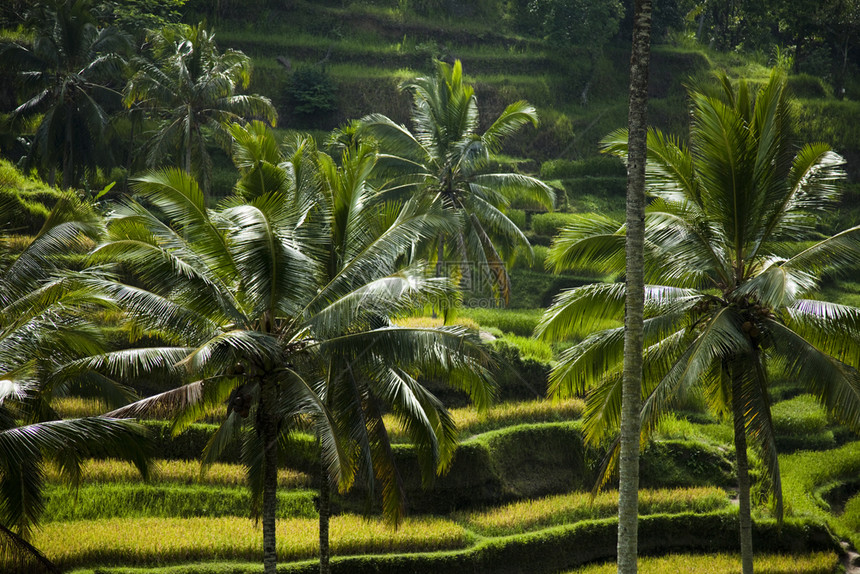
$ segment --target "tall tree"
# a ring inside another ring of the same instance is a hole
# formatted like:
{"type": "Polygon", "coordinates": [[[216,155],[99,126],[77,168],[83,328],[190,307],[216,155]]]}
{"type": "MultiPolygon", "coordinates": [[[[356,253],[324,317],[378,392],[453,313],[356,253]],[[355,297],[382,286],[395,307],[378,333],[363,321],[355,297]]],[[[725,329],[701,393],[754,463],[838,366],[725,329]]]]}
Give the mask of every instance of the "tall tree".
{"type": "Polygon", "coordinates": [[[394,326],[388,318],[449,294],[446,282],[428,277],[421,265],[401,265],[414,240],[427,237],[448,225],[443,213],[413,200],[397,209],[375,201],[375,191],[365,183],[375,155],[359,149],[339,167],[317,152],[311,140],[297,139],[284,156],[267,127],[255,122],[246,128],[234,126],[235,160],[242,176],[236,187],[238,194],[214,212],[206,209],[200,189],[191,177],[177,169],[149,174],[137,180],[136,190],[153,208],[131,202],[118,211],[110,224],[111,240],[98,248],[96,255],[121,262],[136,273],[148,291],[116,282],[101,286],[124,304],[142,326],[159,334],[173,346],[104,355],[97,365],[111,374],[154,365],[179,365],[191,378],[190,384],[144,400],[113,414],[138,414],[151,409],[179,408],[174,428],[181,429],[211,407],[229,401],[228,416],[204,452],[204,464],[212,463],[246,418],[255,431],[243,443],[253,495],[262,505],[264,571],[268,574],[276,569],[275,535],[278,441],[291,430],[292,417],[309,413],[322,450],[321,500],[324,505],[331,483],[345,491],[359,478],[381,482],[384,509],[396,520],[402,510],[400,479],[391,467],[391,453],[380,410],[384,404],[403,420],[418,445],[419,456],[434,470],[450,462],[455,432],[441,404],[417,382],[417,374],[447,375],[484,405],[488,393],[483,371],[487,356],[465,331],[456,328],[410,329],[394,326]]]}
{"type": "Polygon", "coordinates": [[[209,130],[217,143],[230,153],[229,126],[234,122],[261,119],[274,124],[278,115],[269,99],[262,96],[236,94],[237,88],[247,88],[250,81],[251,61],[242,51],[228,49],[222,53],[217,49],[214,32],[201,25],[169,25],[152,34],[152,61],[136,58],[137,71],[126,85],[125,96],[128,105],[138,102],[155,113],[160,124],[150,139],[147,161],[150,166],[157,166],[166,158],[177,161],[188,174],[197,174],[205,192],[209,187],[211,176],[211,159],[206,148],[209,130]]]}
{"type": "Polygon", "coordinates": [[[651,0],[636,0],[635,4],[630,71],[629,110],[628,120],[629,148],[627,158],[626,235],[625,276],[626,294],[624,320],[624,358],[621,424],[619,505],[617,550],[619,574],[636,574],[638,567],[638,526],[639,444],[643,352],[645,179],[648,82],[650,58],[651,0]]]}
{"type": "Polygon", "coordinates": [[[63,188],[78,184],[87,170],[109,163],[110,152],[105,145],[109,102],[119,105],[118,92],[114,89],[119,83],[124,62],[121,55],[129,46],[128,38],[115,27],[98,28],[90,0],[52,0],[35,6],[30,18],[36,31],[32,47],[14,44],[4,51],[4,56],[20,68],[23,92],[33,94],[13,111],[13,122],[42,115],[31,144],[29,158],[48,172],[49,184],[54,185],[56,169],[61,169],[63,188]]]}
{"type": "MultiPolygon", "coordinates": [[[[86,288],[91,276],[88,272],[70,273],[57,266],[57,256],[84,250],[101,229],[100,221],[91,210],[70,198],[58,203],[39,232],[20,253],[0,259],[0,561],[4,572],[24,572],[57,571],[26,541],[44,509],[43,488],[47,463],[57,463],[64,479],[74,486],[80,482],[82,461],[91,456],[108,456],[132,460],[145,476],[148,472],[148,447],[143,429],[129,421],[98,417],[61,421],[51,407],[52,399],[72,391],[106,391],[105,397],[110,404],[128,399],[128,393],[108,382],[67,366],[84,356],[104,351],[100,334],[87,317],[107,302],[86,288]]],[[[10,213],[4,207],[0,204],[0,214],[10,213]]]]}
{"type": "MultiPolygon", "coordinates": [[[[654,284],[646,288],[644,383],[640,391],[645,398],[641,412],[643,439],[653,431],[662,415],[691,387],[700,386],[714,411],[733,417],[738,476],[740,539],[744,574],[752,573],[751,505],[746,441],[761,450],[778,517],[782,516],[781,482],[770,412],[769,373],[781,372],[803,384],[834,415],[853,429],[860,429],[859,309],[805,298],[815,293],[821,277],[852,268],[860,261],[860,226],[821,240],[816,224],[823,213],[839,201],[837,185],[844,177],[841,158],[822,143],[794,147],[792,107],[783,76],[776,72],[753,99],[744,81],[736,90],[724,75],[717,97],[694,91],[690,148],[655,130],[648,134],[647,174],[653,199],[646,216],[645,276],[654,284]]],[[[590,440],[598,440],[617,426],[621,409],[621,332],[614,328],[593,334],[564,353],[551,375],[553,392],[562,395],[589,389],[584,427],[590,440]]],[[[559,268],[591,266],[623,272],[624,226],[603,216],[564,229],[556,240],[549,259],[559,268]]],[[[627,291],[622,284],[597,284],[565,292],[545,314],[538,330],[545,337],[560,336],[572,327],[584,328],[618,314],[627,291]]],[[[605,139],[606,151],[625,158],[629,148],[627,134],[621,130],[605,139]]]]}
{"type": "Polygon", "coordinates": [[[412,131],[382,115],[375,114],[362,118],[363,129],[379,140],[383,172],[394,176],[384,188],[389,193],[420,195],[439,198],[445,208],[461,218],[461,225],[454,233],[440,234],[434,238],[432,252],[437,264],[437,273],[441,275],[447,262],[458,268],[460,273],[471,274],[472,285],[489,284],[507,303],[511,287],[505,264],[505,256],[519,246],[531,254],[531,248],[524,234],[504,213],[513,198],[524,198],[549,208],[554,205],[554,193],[547,185],[535,178],[515,173],[488,173],[492,154],[499,152],[504,138],[515,133],[528,123],[537,125],[536,109],[523,100],[509,105],[484,133],[478,133],[478,107],[474,89],[464,81],[461,63],[457,60],[453,66],[437,61],[436,75],[416,78],[403,83],[400,88],[413,96],[412,131]]]}

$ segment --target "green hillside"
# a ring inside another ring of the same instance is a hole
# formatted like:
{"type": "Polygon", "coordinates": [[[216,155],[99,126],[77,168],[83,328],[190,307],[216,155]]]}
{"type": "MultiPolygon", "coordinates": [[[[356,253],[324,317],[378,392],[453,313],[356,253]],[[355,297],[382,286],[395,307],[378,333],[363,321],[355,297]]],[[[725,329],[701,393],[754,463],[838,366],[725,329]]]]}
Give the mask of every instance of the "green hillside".
{"type": "MultiPolygon", "coordinates": [[[[553,210],[520,198],[503,211],[533,245],[533,259],[520,248],[508,260],[513,293],[506,307],[486,289],[460,290],[462,305],[439,312],[433,298],[367,319],[417,331],[448,327],[489,357],[487,370],[496,385],[490,406],[477,411],[460,382],[415,375],[449,409],[454,442],[447,471],[431,480],[420,472],[428,453],[410,442],[417,434],[372,394],[345,399],[362,418],[371,407],[390,441],[356,465],[370,471],[380,450],[397,464],[394,483],[404,494],[406,517],[397,525],[385,520],[380,494],[360,479],[333,493],[330,539],[334,574],[593,574],[615,572],[618,501],[617,478],[593,492],[616,433],[589,442],[585,398],[547,399],[552,367],[597,330],[623,327],[619,319],[602,317],[572,336],[551,342],[533,336],[548,306],[566,289],[604,282],[612,289],[624,278],[618,270],[548,272],[550,247],[562,228],[590,217],[624,215],[626,167],[598,150],[602,137],[626,124],[630,15],[614,0],[119,0],[97,3],[102,20],[131,26],[129,62],[151,45],[145,26],[173,21],[211,24],[219,50],[242,50],[254,66],[245,94],[266,95],[277,110],[277,140],[308,133],[322,150],[334,130],[374,112],[408,125],[412,99],[398,87],[406,80],[434,72],[436,61],[460,62],[477,95],[482,129],[517,99],[534,103],[541,123],[518,131],[491,160],[496,171],[537,176],[558,194],[553,210]],[[592,21],[561,18],[587,5],[607,10],[592,21]]],[[[39,523],[27,540],[64,571],[73,574],[249,574],[262,572],[263,545],[259,503],[252,496],[246,471],[263,466],[258,410],[248,419],[248,404],[269,366],[226,355],[202,374],[196,390],[202,396],[213,380],[227,381],[207,411],[188,409],[181,434],[166,414],[147,410],[140,420],[157,459],[146,482],[132,464],[99,455],[88,457],[78,477],[60,462],[37,461],[43,477],[24,494],[41,493],[39,523]],[[204,467],[199,462],[212,446],[224,449],[204,467]],[[243,444],[259,450],[243,459],[243,444]]],[[[683,140],[689,129],[688,87],[709,88],[716,70],[759,87],[780,65],[797,100],[798,141],[825,141],[847,159],[848,180],[842,202],[813,232],[822,236],[860,223],[860,65],[849,33],[842,64],[834,41],[860,24],[829,21],[823,11],[844,0],[822,0],[802,35],[784,1],[770,19],[751,1],[733,15],[719,11],[736,3],[657,0],[651,68],[649,123],[683,140]]],[[[771,362],[765,372],[786,517],[778,521],[770,474],[760,450],[750,448],[756,571],[771,574],[851,574],[847,548],[860,549],[860,439],[803,385],[771,362]]],[[[695,389],[674,403],[642,448],[639,543],[642,573],[738,573],[738,467],[730,413],[714,413],[722,398],[695,389]]],[[[0,312],[0,435],[38,417],[96,417],[134,399],[175,388],[191,360],[165,362],[156,351],[203,324],[229,324],[231,317],[201,317],[194,288],[176,287],[193,300],[189,310],[141,296],[150,274],[133,275],[134,260],[86,271],[98,239],[87,238],[72,251],[50,258],[77,290],[120,277],[123,297],[140,297],[155,326],[127,318],[107,295],[70,301],[87,335],[81,351],[151,347],[119,390],[99,380],[113,395],[82,391],[84,380],[52,386],[37,414],[26,410],[34,397],[6,389],[20,372],[43,374],[39,357],[4,371],[15,343],[28,342],[28,326],[18,324],[33,295],[19,288],[17,305],[0,312]]],[[[145,168],[144,135],[157,121],[134,116],[138,102],[122,102],[122,85],[111,83],[105,105],[113,114],[103,137],[111,158],[96,157],[69,191],[42,182],[55,177],[58,156],[40,164],[32,153],[43,112],[22,122],[14,115],[25,94],[16,65],[0,63],[0,287],[56,204],[84,202],[101,233],[102,216],[115,216],[134,191],[127,181],[145,168]]],[[[310,409],[295,415],[289,396],[278,407],[296,417],[278,422],[277,489],[277,556],[279,574],[318,573],[318,521],[326,472],[310,409]]],[[[206,149],[212,156],[211,190],[191,186],[197,215],[212,238],[249,224],[237,216],[240,172],[214,137],[206,149]]],[[[163,256],[157,270],[197,278],[184,253],[202,266],[215,250],[199,255],[189,245],[198,238],[179,222],[187,203],[162,201],[146,221],[164,230],[163,256]]],[[[28,0],[13,0],[0,8],[0,46],[34,44],[24,23],[28,0]]],[[[313,324],[291,335],[284,372],[312,371],[322,354],[305,359],[300,352],[332,343],[312,338],[313,324]]],[[[821,298],[860,307],[860,281],[849,277],[825,277],[821,298]]],[[[157,236],[143,226],[143,206],[124,222],[137,248],[157,236]]],[[[242,172],[242,184],[263,186],[289,178],[277,169],[242,172]]],[[[671,335],[686,336],[709,306],[704,298],[671,335]]],[[[0,531],[0,571],[31,572],[13,559],[0,531]]],[[[260,336],[243,344],[256,350],[266,323],[284,320],[264,313],[247,331],[260,336]]],[[[256,243],[247,242],[247,258],[260,255],[258,270],[278,267],[256,243]]],[[[287,287],[307,269],[298,264],[277,279],[287,287]]],[[[851,366],[859,362],[834,342],[832,351],[851,366]]],[[[300,229],[316,202],[310,201],[292,229],[300,229]]],[[[844,347],[855,351],[860,334],[852,330],[844,347]]],[[[244,300],[225,286],[239,316],[244,300]]],[[[17,275],[43,280],[34,264],[17,275]]],[[[747,294],[744,310],[752,317],[755,301],[747,294]]],[[[329,229],[321,224],[313,238],[321,242],[329,229]]],[[[770,308],[758,306],[757,317],[771,319],[770,308]]],[[[312,306],[297,298],[300,318],[312,306]]],[[[61,310],[44,321],[50,333],[61,310]]],[[[54,291],[32,301],[53,303],[54,291]]],[[[0,491],[0,527],[7,509],[0,491]]],[[[403,403],[433,402],[422,394],[403,403]]],[[[377,219],[396,215],[386,204],[377,219]]],[[[160,165],[179,166],[173,156],[160,165]]]]}

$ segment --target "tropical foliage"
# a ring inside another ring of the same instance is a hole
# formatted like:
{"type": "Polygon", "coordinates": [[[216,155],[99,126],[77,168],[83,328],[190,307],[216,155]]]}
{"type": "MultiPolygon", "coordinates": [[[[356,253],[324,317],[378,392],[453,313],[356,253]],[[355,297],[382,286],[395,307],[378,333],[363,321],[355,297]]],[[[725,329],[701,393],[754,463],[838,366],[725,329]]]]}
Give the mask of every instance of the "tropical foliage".
{"type": "Polygon", "coordinates": [[[147,289],[116,281],[101,285],[129,311],[141,328],[159,335],[169,346],[114,352],[88,364],[118,376],[140,369],[175,366],[191,375],[191,383],[120,410],[121,414],[138,414],[171,407],[180,409],[174,423],[177,432],[208,410],[228,400],[228,416],[202,455],[210,465],[246,419],[257,431],[245,436],[244,453],[254,497],[262,501],[265,569],[274,571],[278,441],[291,430],[295,416],[308,415],[320,444],[324,477],[321,493],[322,520],[329,481],[345,491],[358,479],[370,485],[380,482],[384,511],[397,522],[402,514],[402,486],[392,464],[391,450],[382,420],[382,404],[404,423],[430,476],[450,464],[457,433],[441,402],[425,389],[416,377],[443,377],[468,392],[479,406],[487,404],[486,355],[472,334],[459,327],[409,328],[395,326],[389,317],[451,296],[446,280],[428,277],[422,264],[402,265],[413,242],[452,228],[444,212],[419,198],[395,207],[378,201],[377,192],[367,182],[376,157],[370,148],[346,149],[340,163],[316,150],[312,140],[299,138],[282,150],[264,124],[257,122],[245,127],[234,125],[231,132],[236,142],[234,160],[242,175],[236,186],[237,194],[212,211],[206,209],[202,192],[192,177],[178,170],[154,171],[135,180],[139,201],[127,201],[109,220],[109,239],[94,252],[100,260],[121,261],[147,289]]]}
{"type": "MultiPolygon", "coordinates": [[[[645,352],[642,419],[642,434],[647,437],[676,400],[695,387],[701,388],[714,411],[733,418],[738,471],[744,572],[752,571],[747,439],[761,451],[777,514],[782,515],[781,485],[768,392],[770,373],[781,372],[803,384],[831,413],[854,429],[860,428],[860,377],[857,370],[859,309],[812,299],[822,277],[848,269],[860,260],[860,228],[851,228],[821,240],[815,224],[823,210],[836,204],[843,160],[823,144],[808,144],[797,150],[792,144],[792,108],[783,77],[777,72],[753,97],[744,81],[735,89],[723,75],[716,95],[692,91],[692,121],[689,147],[655,130],[649,133],[647,175],[652,201],[646,216],[645,274],[646,286],[645,352]]],[[[620,411],[623,328],[597,331],[563,353],[551,376],[552,393],[562,396],[588,391],[585,427],[591,441],[599,441],[617,429],[620,411]]],[[[555,241],[548,260],[558,269],[586,266],[622,272],[624,263],[624,226],[606,217],[593,217],[566,228],[555,241]]],[[[562,293],[536,330],[542,337],[561,338],[623,312],[623,284],[594,284],[562,293]]],[[[605,138],[605,151],[625,158],[627,147],[626,132],[618,131],[605,138]]]]}
{"type": "Polygon", "coordinates": [[[110,103],[119,104],[116,89],[122,81],[121,73],[126,61],[121,56],[129,47],[128,37],[116,27],[98,27],[90,0],[53,0],[35,5],[30,18],[35,30],[35,38],[31,47],[14,43],[3,51],[3,56],[20,70],[21,84],[28,98],[13,111],[13,121],[19,122],[42,115],[30,145],[29,160],[47,173],[50,185],[54,185],[56,170],[61,169],[63,188],[79,184],[82,178],[98,166],[110,163],[110,150],[106,145],[110,103]]]}
{"type": "Polygon", "coordinates": [[[152,60],[135,59],[136,72],[125,87],[125,100],[129,106],[138,103],[154,112],[159,124],[150,139],[147,161],[150,166],[161,165],[167,158],[183,166],[186,172],[198,174],[204,189],[208,189],[213,165],[206,145],[211,137],[229,153],[230,148],[229,125],[240,120],[262,119],[274,124],[277,115],[269,99],[263,96],[237,94],[237,88],[247,88],[250,80],[251,60],[240,51],[229,49],[221,53],[216,46],[214,32],[201,23],[195,26],[177,25],[166,26],[151,34],[152,60]]]}
{"type": "Polygon", "coordinates": [[[99,218],[88,208],[69,198],[58,203],[41,230],[15,258],[4,257],[0,266],[0,550],[5,566],[27,572],[53,569],[26,541],[44,509],[43,489],[49,462],[57,465],[57,477],[76,486],[81,480],[82,464],[88,457],[107,456],[131,460],[145,477],[148,473],[148,453],[143,430],[129,421],[98,417],[58,420],[51,399],[71,392],[100,394],[108,403],[127,401],[128,390],[97,377],[64,368],[78,358],[105,350],[100,332],[87,318],[94,311],[107,303],[87,288],[90,277],[85,273],[65,272],[57,266],[56,257],[87,245],[101,230],[99,218]]]}
{"type": "Polygon", "coordinates": [[[554,193],[547,185],[535,178],[515,173],[493,173],[489,171],[493,154],[499,152],[503,140],[530,123],[537,126],[536,108],[524,101],[514,102],[482,133],[478,133],[478,106],[473,87],[465,83],[461,63],[457,61],[453,66],[437,61],[435,75],[417,78],[403,83],[400,88],[412,96],[412,131],[381,114],[373,114],[361,119],[362,128],[380,142],[382,173],[393,176],[383,187],[392,196],[420,195],[440,199],[444,207],[461,219],[457,230],[434,237],[432,253],[437,265],[437,275],[448,274],[443,265],[450,263],[454,276],[463,275],[465,288],[480,292],[482,286],[491,286],[506,303],[509,299],[511,286],[505,263],[518,247],[525,247],[530,256],[531,248],[524,234],[504,213],[514,198],[523,198],[548,208],[554,207],[554,193]]]}

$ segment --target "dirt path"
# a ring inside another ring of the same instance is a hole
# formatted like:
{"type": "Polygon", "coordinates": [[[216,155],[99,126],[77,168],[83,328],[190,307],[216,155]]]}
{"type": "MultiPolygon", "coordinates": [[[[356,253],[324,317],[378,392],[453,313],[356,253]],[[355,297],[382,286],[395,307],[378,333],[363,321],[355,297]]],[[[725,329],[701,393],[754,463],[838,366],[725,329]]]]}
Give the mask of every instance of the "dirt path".
{"type": "Polygon", "coordinates": [[[852,548],[850,544],[846,541],[842,541],[841,545],[844,551],[844,554],[842,558],[842,563],[845,570],[845,574],[860,574],[860,554],[852,548]]]}

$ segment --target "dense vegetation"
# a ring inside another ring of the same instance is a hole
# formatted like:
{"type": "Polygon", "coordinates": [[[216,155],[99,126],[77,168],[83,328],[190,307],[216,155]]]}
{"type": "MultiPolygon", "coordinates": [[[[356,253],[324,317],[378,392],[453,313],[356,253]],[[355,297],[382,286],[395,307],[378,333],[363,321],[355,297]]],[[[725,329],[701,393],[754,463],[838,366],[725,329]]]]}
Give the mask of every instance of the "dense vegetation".
{"type": "MultiPolygon", "coordinates": [[[[624,137],[603,138],[625,124],[630,8],[617,0],[364,0],[360,1],[14,0],[0,7],[0,566],[8,571],[215,573],[278,572],[595,572],[615,554],[617,483],[590,499],[615,444],[613,345],[620,328],[618,243],[626,177],[623,163],[600,149],[624,157],[624,137]]],[[[640,502],[642,554],[678,554],[642,561],[642,571],[737,571],[732,554],[738,550],[737,528],[750,529],[759,572],[835,572],[841,550],[834,535],[858,547],[857,444],[857,286],[834,273],[856,269],[854,230],[815,244],[860,222],[855,203],[860,173],[859,3],[853,0],[771,2],[658,0],[655,7],[650,122],[659,129],[648,146],[674,161],[652,171],[652,257],[651,337],[640,502]],[[724,162],[746,170],[748,210],[740,215],[758,249],[736,278],[706,265],[702,249],[735,243],[712,222],[728,222],[724,162]],[[746,147],[719,151],[713,127],[730,126],[746,147]],[[700,248],[682,239],[686,230],[708,227],[710,235],[700,248]],[[824,302],[799,299],[818,288],[824,302]],[[765,85],[754,107],[744,99],[765,85]],[[673,377],[682,362],[696,369],[673,377]]]]}

